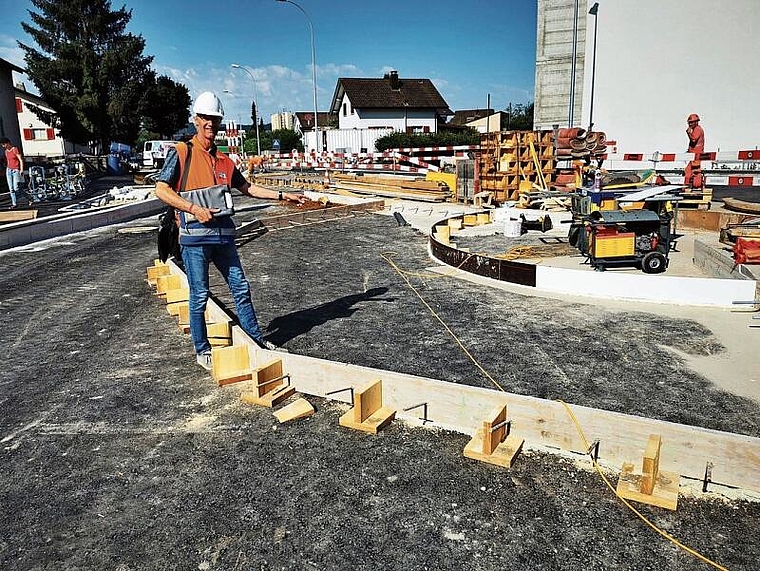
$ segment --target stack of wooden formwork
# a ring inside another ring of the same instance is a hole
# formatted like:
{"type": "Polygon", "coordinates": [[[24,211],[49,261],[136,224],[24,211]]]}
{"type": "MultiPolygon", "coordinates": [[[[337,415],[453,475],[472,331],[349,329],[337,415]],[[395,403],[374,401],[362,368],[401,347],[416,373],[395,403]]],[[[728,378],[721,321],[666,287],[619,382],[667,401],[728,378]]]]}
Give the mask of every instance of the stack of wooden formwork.
{"type": "Polygon", "coordinates": [[[553,181],[556,165],[556,160],[554,150],[553,131],[506,131],[484,134],[481,140],[480,166],[480,190],[493,192],[495,201],[503,201],[517,198],[522,183],[523,189],[545,188],[553,181]]]}

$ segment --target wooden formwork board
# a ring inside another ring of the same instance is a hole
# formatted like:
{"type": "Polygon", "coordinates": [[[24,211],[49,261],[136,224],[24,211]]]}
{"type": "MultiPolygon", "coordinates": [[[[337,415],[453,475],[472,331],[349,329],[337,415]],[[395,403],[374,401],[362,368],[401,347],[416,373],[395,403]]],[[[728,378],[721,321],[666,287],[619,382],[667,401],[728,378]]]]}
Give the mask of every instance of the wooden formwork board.
{"type": "MultiPolygon", "coordinates": [[[[359,388],[376,379],[383,380],[383,405],[398,411],[397,417],[412,424],[423,425],[415,410],[407,411],[403,409],[426,403],[428,422],[423,426],[442,428],[473,436],[496,405],[508,406],[512,431],[524,438],[527,446],[546,447],[585,454],[587,450],[572,419],[561,402],[481,388],[299,355],[282,353],[284,368],[291,374],[291,384],[301,393],[350,402],[348,387],[359,388]],[[331,396],[326,393],[341,391],[331,396]]],[[[708,462],[713,462],[711,482],[760,492],[760,439],[746,436],[574,405],[570,406],[589,443],[599,439],[599,460],[603,465],[618,467],[631,458],[641,457],[649,434],[658,433],[667,444],[667,457],[662,459],[661,468],[701,482],[708,462]]],[[[233,327],[233,343],[249,345],[256,366],[271,358],[271,352],[261,350],[239,327],[233,327]]]]}
{"type": "MultiPolygon", "coordinates": [[[[291,384],[298,392],[350,403],[349,387],[359,388],[376,379],[383,380],[383,404],[397,411],[396,417],[411,424],[450,430],[473,436],[482,425],[482,421],[495,406],[504,405],[508,407],[511,429],[525,439],[526,445],[552,448],[584,454],[588,453],[574,423],[561,402],[459,384],[288,353],[282,353],[283,368],[289,372],[291,384]],[[418,410],[403,411],[404,409],[426,403],[428,422],[424,423],[417,416],[418,410]],[[326,393],[341,391],[331,396],[326,393]]],[[[667,457],[662,459],[661,468],[701,482],[708,462],[713,463],[711,482],[760,492],[760,438],[684,425],[570,404],[572,411],[584,432],[587,442],[599,441],[599,461],[605,466],[618,467],[632,458],[642,457],[649,434],[659,434],[667,444],[667,457]]],[[[272,353],[261,349],[237,325],[233,329],[233,344],[249,345],[252,366],[259,366],[272,359],[272,353]]],[[[213,300],[209,300],[207,310],[209,317],[222,322],[230,317],[213,300]]],[[[180,273],[186,285],[184,273],[171,262],[172,273],[180,273]]]]}

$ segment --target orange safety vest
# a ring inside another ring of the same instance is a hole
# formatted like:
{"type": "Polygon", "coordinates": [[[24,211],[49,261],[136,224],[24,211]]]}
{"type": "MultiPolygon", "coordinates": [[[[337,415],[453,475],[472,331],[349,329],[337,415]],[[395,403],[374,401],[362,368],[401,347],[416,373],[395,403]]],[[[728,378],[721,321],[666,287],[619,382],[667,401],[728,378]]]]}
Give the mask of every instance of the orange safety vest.
{"type": "MultiPolygon", "coordinates": [[[[230,188],[235,167],[234,162],[225,154],[217,150],[214,157],[198,144],[193,144],[192,157],[184,191],[193,190],[225,183],[230,188]]],[[[178,193],[188,154],[188,147],[186,143],[178,143],[175,148],[179,159],[180,175],[174,189],[178,193]]]]}
{"type": "MultiPolygon", "coordinates": [[[[217,151],[213,156],[198,144],[193,144],[191,158],[184,191],[194,190],[221,184],[231,186],[233,174],[236,168],[232,160],[224,153],[217,151]]],[[[206,224],[202,224],[196,221],[186,225],[182,224],[180,218],[180,212],[176,211],[177,225],[180,230],[180,245],[195,245],[214,244],[234,242],[236,232],[234,223],[230,217],[214,218],[206,224]]],[[[177,153],[180,169],[178,178],[173,189],[180,193],[180,185],[185,171],[188,154],[188,145],[184,143],[178,143],[175,148],[177,153]]]]}

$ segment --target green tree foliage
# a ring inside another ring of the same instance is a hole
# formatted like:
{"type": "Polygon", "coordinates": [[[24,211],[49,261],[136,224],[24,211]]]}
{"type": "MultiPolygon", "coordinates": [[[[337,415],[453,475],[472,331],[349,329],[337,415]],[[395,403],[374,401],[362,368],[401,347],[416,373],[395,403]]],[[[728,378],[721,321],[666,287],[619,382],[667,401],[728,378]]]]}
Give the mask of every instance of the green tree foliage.
{"type": "Polygon", "coordinates": [[[379,138],[376,142],[376,147],[377,151],[383,151],[394,148],[462,145],[475,145],[480,144],[480,134],[476,129],[470,129],[458,131],[445,131],[437,133],[431,133],[411,134],[399,132],[395,132],[384,137],[379,138]]]}
{"type": "MultiPolygon", "coordinates": [[[[301,153],[304,149],[300,135],[293,130],[285,129],[280,129],[273,131],[265,131],[260,127],[260,139],[262,152],[268,150],[273,150],[272,144],[275,139],[279,140],[280,144],[280,152],[285,153],[290,153],[293,149],[297,149],[301,153]]],[[[256,154],[256,130],[253,128],[247,132],[244,146],[247,153],[252,154],[256,154]]]]}
{"type": "Polygon", "coordinates": [[[164,139],[171,139],[172,135],[185,126],[188,121],[191,99],[187,87],[174,81],[166,75],[157,76],[151,71],[146,81],[147,85],[140,103],[140,113],[142,117],[142,126],[146,131],[157,134],[155,138],[164,139]]]}
{"type": "Polygon", "coordinates": [[[533,130],[534,102],[510,104],[505,109],[507,116],[506,125],[502,126],[506,130],[533,130]]]}
{"type": "Polygon", "coordinates": [[[110,0],[30,0],[37,11],[29,10],[31,23],[22,22],[22,27],[36,44],[36,48],[18,42],[25,53],[27,73],[39,90],[42,98],[56,110],[59,120],[58,127],[63,137],[78,143],[88,143],[106,151],[111,140],[130,143],[136,140],[142,119],[140,111],[144,108],[147,88],[156,81],[150,68],[152,57],[142,55],[145,44],[143,37],[124,32],[131,17],[131,11],[124,8],[112,12],[110,0]]]}

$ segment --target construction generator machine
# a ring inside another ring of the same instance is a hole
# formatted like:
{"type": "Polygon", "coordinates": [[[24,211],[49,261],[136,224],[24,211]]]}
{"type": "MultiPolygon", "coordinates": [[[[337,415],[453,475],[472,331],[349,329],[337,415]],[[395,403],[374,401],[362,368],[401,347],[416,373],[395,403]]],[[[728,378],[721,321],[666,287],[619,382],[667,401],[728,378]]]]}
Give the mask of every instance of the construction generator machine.
{"type": "Polygon", "coordinates": [[[635,266],[640,268],[643,272],[652,274],[664,272],[668,267],[671,238],[671,213],[667,212],[658,213],[651,210],[596,210],[583,217],[581,225],[575,225],[575,231],[570,240],[586,258],[595,270],[603,271],[609,267],[635,266]]]}

